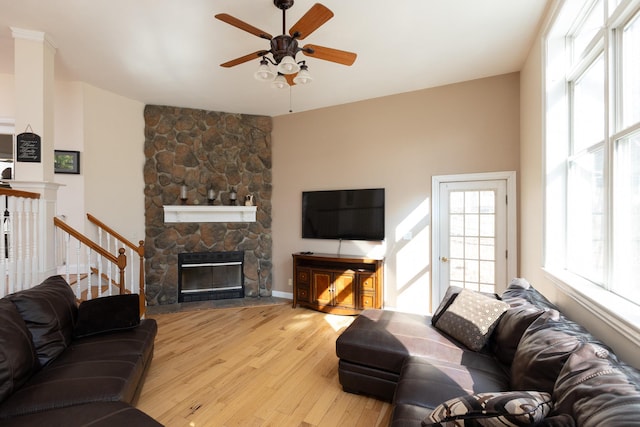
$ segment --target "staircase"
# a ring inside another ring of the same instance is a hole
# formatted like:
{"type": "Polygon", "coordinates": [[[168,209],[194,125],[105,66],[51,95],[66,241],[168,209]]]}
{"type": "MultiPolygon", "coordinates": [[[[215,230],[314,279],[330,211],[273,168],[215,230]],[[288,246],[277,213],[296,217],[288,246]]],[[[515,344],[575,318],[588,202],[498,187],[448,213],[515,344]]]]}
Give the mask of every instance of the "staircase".
{"type": "MultiPolygon", "coordinates": [[[[144,242],[135,245],[92,215],[87,214],[87,218],[92,225],[96,227],[98,238],[94,241],[71,227],[58,217],[53,218],[55,229],[55,256],[57,273],[62,275],[71,286],[79,302],[105,296],[132,293],[138,294],[140,301],[140,314],[144,314],[146,305],[144,295],[144,242]],[[127,252],[131,261],[127,263],[127,252]]],[[[4,207],[4,215],[0,235],[0,277],[5,277],[6,281],[0,282],[0,297],[38,284],[45,277],[39,277],[38,268],[41,248],[46,247],[42,241],[42,203],[38,194],[4,188],[0,188],[0,202],[4,207]]]]}

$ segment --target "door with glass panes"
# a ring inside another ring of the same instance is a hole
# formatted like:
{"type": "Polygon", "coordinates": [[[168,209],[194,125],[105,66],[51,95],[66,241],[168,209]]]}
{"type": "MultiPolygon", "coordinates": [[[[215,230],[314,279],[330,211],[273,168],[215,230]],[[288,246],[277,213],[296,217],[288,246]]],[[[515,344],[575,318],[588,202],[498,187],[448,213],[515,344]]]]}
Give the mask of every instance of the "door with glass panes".
{"type": "Polygon", "coordinates": [[[507,182],[501,179],[497,180],[453,182],[443,182],[439,184],[439,230],[435,230],[439,240],[438,271],[438,282],[433,285],[438,287],[438,296],[443,296],[448,286],[452,285],[483,292],[496,292],[497,284],[502,289],[507,283],[507,182]]]}

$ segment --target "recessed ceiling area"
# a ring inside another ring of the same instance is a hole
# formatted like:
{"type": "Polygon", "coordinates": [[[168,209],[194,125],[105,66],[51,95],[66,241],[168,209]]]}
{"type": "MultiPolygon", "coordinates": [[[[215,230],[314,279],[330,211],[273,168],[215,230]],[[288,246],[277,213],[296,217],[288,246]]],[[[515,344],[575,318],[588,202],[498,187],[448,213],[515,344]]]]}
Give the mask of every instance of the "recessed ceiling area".
{"type": "MultiPolygon", "coordinates": [[[[170,0],[19,0],[0,0],[0,73],[13,74],[13,42],[11,27],[45,32],[56,47],[55,79],[83,82],[144,103],[273,116],[315,109],[485,77],[519,71],[531,46],[547,6],[548,0],[404,0],[395,2],[376,0],[321,0],[335,15],[310,35],[305,42],[357,53],[355,64],[349,66],[304,56],[313,80],[310,84],[277,90],[253,77],[259,65],[259,58],[231,68],[222,68],[220,64],[245,54],[269,48],[269,42],[214,18],[215,14],[226,13],[274,35],[282,33],[282,11],[276,8],[272,0],[192,0],[185,2],[170,0]]],[[[286,12],[287,30],[315,4],[315,0],[297,0],[286,12]]]]}

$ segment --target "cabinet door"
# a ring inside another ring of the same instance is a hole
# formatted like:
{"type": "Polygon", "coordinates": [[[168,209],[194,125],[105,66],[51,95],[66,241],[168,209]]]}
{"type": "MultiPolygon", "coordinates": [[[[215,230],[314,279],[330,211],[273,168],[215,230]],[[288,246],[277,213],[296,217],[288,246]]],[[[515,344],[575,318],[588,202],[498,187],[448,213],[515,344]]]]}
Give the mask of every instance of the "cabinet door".
{"type": "Polygon", "coordinates": [[[334,301],[336,306],[355,308],[356,304],[355,305],[354,286],[355,278],[353,274],[345,273],[334,275],[334,301]]]}
{"type": "Polygon", "coordinates": [[[333,274],[330,272],[314,271],[312,272],[313,280],[313,287],[314,295],[313,293],[314,302],[320,305],[332,305],[332,280],[333,274]]]}

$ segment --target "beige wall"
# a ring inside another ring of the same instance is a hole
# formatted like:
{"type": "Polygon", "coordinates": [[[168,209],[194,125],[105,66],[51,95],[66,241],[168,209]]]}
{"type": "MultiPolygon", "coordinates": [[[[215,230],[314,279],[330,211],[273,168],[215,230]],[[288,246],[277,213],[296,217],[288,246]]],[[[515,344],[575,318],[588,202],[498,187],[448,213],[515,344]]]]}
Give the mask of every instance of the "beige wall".
{"type": "Polygon", "coordinates": [[[622,359],[640,368],[640,361],[637,356],[638,347],[619,332],[610,327],[591,311],[584,308],[554,284],[543,272],[544,198],[544,139],[543,102],[544,88],[542,79],[543,57],[542,34],[540,34],[531,50],[524,67],[521,71],[521,113],[520,192],[520,267],[521,276],[526,278],[569,317],[585,326],[592,333],[612,347],[622,359]]]}
{"type": "Polygon", "coordinates": [[[83,172],[85,179],[85,208],[87,213],[91,213],[134,243],[144,238],[144,192],[143,169],[145,159],[144,154],[144,104],[85,84],[83,88],[84,107],[83,107],[85,142],[83,172]]]}
{"type": "Polygon", "coordinates": [[[55,96],[55,118],[54,143],[55,149],[80,151],[81,175],[54,174],[54,181],[60,184],[57,195],[56,215],[64,217],[66,222],[79,231],[84,233],[84,214],[85,210],[84,205],[85,182],[84,175],[84,132],[82,108],[83,104],[82,91],[83,84],[78,82],[69,83],[65,82],[57,82],[55,96]]]}
{"type": "Polygon", "coordinates": [[[142,115],[144,104],[97,88],[82,82],[57,82],[56,87],[56,130],[55,145],[56,149],[80,151],[80,175],[55,174],[55,181],[64,185],[58,191],[58,214],[67,216],[67,222],[75,228],[90,235],[95,232],[95,227],[86,222],[86,213],[92,214],[135,243],[144,238],[144,204],[142,171],[144,162],[144,120],[142,115]]]}
{"type": "Polygon", "coordinates": [[[318,110],[275,117],[272,137],[274,154],[273,201],[274,291],[291,293],[287,280],[292,277],[291,254],[298,251],[337,253],[339,242],[301,239],[301,193],[305,190],[385,187],[386,191],[386,241],[382,244],[367,244],[360,242],[342,242],[341,253],[381,255],[385,257],[385,306],[425,313],[430,305],[430,247],[429,238],[431,179],[433,175],[519,170],[519,74],[504,75],[318,110]],[[396,235],[410,217],[414,221],[410,226],[413,236],[410,241],[396,235]],[[411,213],[420,211],[426,205],[427,215],[415,220],[411,213]]]}

